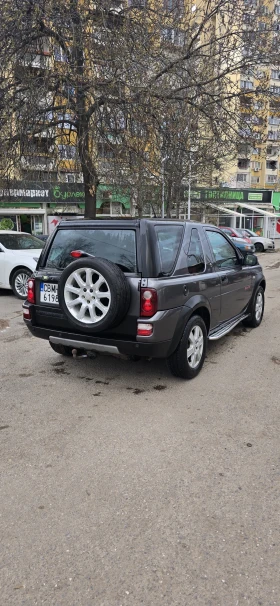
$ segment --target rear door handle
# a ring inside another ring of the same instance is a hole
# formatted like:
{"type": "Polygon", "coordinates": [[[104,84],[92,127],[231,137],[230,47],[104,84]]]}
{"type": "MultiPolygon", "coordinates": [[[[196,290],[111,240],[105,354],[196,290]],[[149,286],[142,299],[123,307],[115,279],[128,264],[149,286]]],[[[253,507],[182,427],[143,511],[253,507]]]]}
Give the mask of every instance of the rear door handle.
{"type": "Polygon", "coordinates": [[[226,276],[222,276],[221,279],[222,284],[223,283],[227,283],[228,281],[228,277],[226,276]]]}

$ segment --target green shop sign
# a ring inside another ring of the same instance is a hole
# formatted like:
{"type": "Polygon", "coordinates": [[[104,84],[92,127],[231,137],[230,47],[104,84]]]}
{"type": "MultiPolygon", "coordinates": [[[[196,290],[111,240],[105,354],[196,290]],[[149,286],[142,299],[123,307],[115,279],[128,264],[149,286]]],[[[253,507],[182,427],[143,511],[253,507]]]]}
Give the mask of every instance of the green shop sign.
{"type": "MultiPolygon", "coordinates": [[[[220,188],[222,189],[208,189],[200,188],[198,189],[192,190],[191,195],[192,199],[198,199],[202,201],[223,202],[257,202],[271,203],[272,194],[271,190],[264,190],[262,191],[258,190],[254,191],[230,189],[220,188]]],[[[187,198],[187,190],[185,190],[184,194],[187,198]]]]}
{"type": "Polygon", "coordinates": [[[58,185],[52,188],[51,187],[50,193],[51,197],[56,200],[59,201],[69,202],[69,201],[73,202],[73,199],[75,202],[80,201],[84,201],[85,195],[84,191],[83,189],[79,190],[77,190],[77,184],[75,184],[75,189],[71,190],[70,190],[64,186],[58,185]]]}
{"type": "Polygon", "coordinates": [[[272,201],[272,203],[274,207],[277,212],[280,212],[280,192],[273,192],[272,201]]]}
{"type": "MultiPolygon", "coordinates": [[[[53,205],[63,206],[64,205],[81,205],[82,208],[85,203],[85,196],[83,184],[49,183],[16,182],[5,188],[0,188],[0,207],[16,206],[29,207],[35,207],[43,203],[53,205]]],[[[104,202],[103,193],[108,191],[109,195],[109,201],[121,203],[126,209],[130,209],[130,192],[125,188],[118,186],[102,185],[97,189],[97,208],[100,208],[104,202]]]]}

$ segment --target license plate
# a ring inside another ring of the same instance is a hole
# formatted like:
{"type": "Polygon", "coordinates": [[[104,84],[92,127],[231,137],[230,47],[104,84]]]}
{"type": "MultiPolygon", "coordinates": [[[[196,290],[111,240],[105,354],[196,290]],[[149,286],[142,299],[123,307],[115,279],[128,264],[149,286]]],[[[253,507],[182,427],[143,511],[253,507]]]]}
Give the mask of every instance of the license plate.
{"type": "Polygon", "coordinates": [[[40,285],[40,302],[58,305],[58,284],[49,283],[45,283],[41,282],[40,285]]]}

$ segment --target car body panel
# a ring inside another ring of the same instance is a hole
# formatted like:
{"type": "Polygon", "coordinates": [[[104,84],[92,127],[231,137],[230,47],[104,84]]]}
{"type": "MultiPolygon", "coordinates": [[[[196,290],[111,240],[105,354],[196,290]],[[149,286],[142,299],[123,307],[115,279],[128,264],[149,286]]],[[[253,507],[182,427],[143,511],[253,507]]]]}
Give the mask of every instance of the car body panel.
{"type": "Polygon", "coordinates": [[[30,310],[31,318],[25,321],[32,333],[42,338],[61,335],[63,339],[82,341],[100,345],[104,343],[111,347],[116,343],[119,352],[157,357],[166,357],[176,350],[188,319],[195,313],[199,313],[205,320],[208,330],[214,332],[221,326],[228,324],[231,320],[248,315],[248,311],[256,285],[264,279],[260,266],[245,266],[244,256],[236,246],[236,242],[216,227],[182,221],[137,219],[125,220],[61,222],[46,244],[34,274],[36,286],[36,304],[24,304],[30,310]],[[45,266],[51,245],[57,232],[63,229],[135,229],[136,233],[138,273],[134,274],[124,273],[130,285],[131,299],[128,312],[119,325],[93,335],[77,330],[65,316],[59,306],[39,302],[40,281],[58,283],[62,272],[45,266]],[[160,262],[159,249],[155,228],[163,223],[167,226],[182,225],[182,231],[180,244],[174,265],[169,275],[162,275],[160,262]],[[207,229],[221,234],[231,247],[236,258],[236,268],[218,267],[207,233],[207,229]],[[188,254],[191,232],[194,228],[198,231],[205,268],[198,273],[189,273],[188,254]],[[140,316],[140,288],[156,289],[158,304],[157,311],[152,317],[144,318],[140,316]],[[137,336],[137,322],[149,323],[154,327],[151,336],[137,336]]]}
{"type": "Polygon", "coordinates": [[[32,272],[36,269],[37,261],[41,255],[42,249],[27,249],[15,250],[6,248],[1,242],[1,234],[25,234],[25,232],[20,232],[4,231],[4,230],[0,232],[0,288],[7,289],[11,289],[10,281],[10,277],[13,271],[17,268],[25,267],[32,272]]]}

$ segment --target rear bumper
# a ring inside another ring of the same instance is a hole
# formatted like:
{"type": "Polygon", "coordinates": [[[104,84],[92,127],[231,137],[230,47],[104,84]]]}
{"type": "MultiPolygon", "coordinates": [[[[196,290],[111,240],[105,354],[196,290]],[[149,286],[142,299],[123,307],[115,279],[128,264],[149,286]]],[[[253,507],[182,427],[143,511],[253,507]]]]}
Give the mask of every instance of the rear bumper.
{"type": "Polygon", "coordinates": [[[57,344],[60,344],[74,348],[81,349],[85,349],[113,354],[117,354],[156,358],[166,358],[170,353],[171,341],[152,342],[146,343],[133,341],[113,339],[108,339],[72,333],[63,332],[55,330],[35,326],[28,320],[24,320],[28,328],[33,335],[39,338],[47,340],[57,344]]]}

